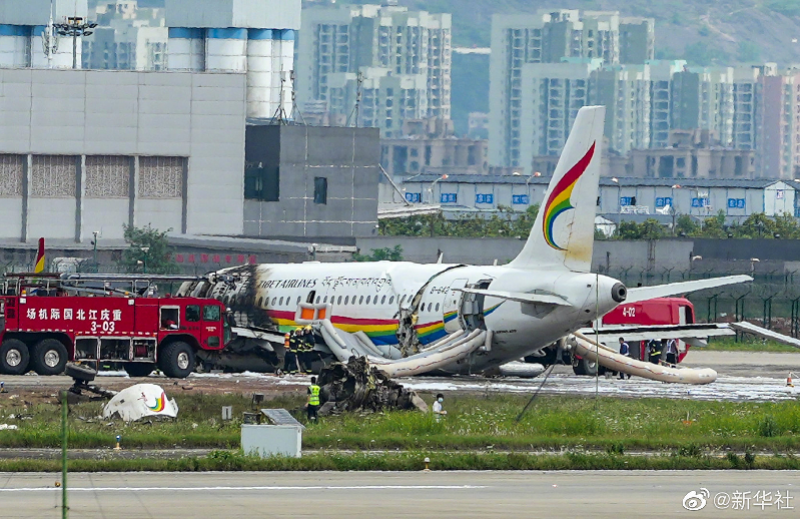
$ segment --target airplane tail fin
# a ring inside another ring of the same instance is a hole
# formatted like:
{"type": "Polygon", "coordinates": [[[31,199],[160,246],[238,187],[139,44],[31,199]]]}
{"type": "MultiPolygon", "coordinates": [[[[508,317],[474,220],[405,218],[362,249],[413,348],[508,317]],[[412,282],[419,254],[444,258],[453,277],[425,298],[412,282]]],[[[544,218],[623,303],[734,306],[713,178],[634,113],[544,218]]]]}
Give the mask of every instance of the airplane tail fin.
{"type": "Polygon", "coordinates": [[[559,160],[529,237],[522,251],[508,266],[519,268],[538,268],[563,269],[578,272],[589,272],[591,268],[601,157],[605,115],[605,106],[589,106],[580,109],[559,160]]]}
{"type": "Polygon", "coordinates": [[[34,273],[40,273],[44,272],[45,268],[45,240],[43,237],[39,239],[38,246],[38,251],[34,269],[34,273]]]}

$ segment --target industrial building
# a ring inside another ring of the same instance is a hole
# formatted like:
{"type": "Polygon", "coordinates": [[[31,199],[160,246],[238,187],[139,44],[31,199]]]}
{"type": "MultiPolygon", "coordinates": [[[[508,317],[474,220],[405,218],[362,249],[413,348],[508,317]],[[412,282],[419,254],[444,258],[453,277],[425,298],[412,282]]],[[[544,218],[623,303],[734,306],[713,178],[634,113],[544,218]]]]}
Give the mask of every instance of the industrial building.
{"type": "MultiPolygon", "coordinates": [[[[768,179],[746,180],[722,179],[680,179],[678,184],[675,179],[647,178],[601,178],[597,212],[613,221],[645,217],[665,218],[683,214],[701,217],[716,215],[721,209],[729,220],[742,220],[755,213],[800,215],[798,208],[800,197],[796,197],[797,183],[768,179]]],[[[550,181],[548,177],[454,175],[443,178],[432,175],[423,175],[402,181],[401,186],[408,202],[432,200],[448,212],[453,214],[478,211],[493,213],[502,205],[521,212],[535,204],[541,204],[550,181]]]]}
{"type": "MultiPolygon", "coordinates": [[[[52,250],[85,251],[97,233],[102,251],[123,247],[123,225],[147,226],[169,231],[191,254],[182,255],[180,263],[203,267],[209,263],[204,236],[216,236],[213,255],[223,261],[270,257],[264,243],[297,259],[308,253],[308,246],[265,240],[274,236],[321,242],[314,246],[324,255],[328,237],[352,242],[355,236],[371,235],[376,227],[380,147],[377,129],[290,127],[292,106],[290,74],[293,64],[295,31],[300,27],[300,0],[227,1],[166,0],[166,21],[169,31],[166,71],[72,70],[71,47],[68,62],[57,52],[38,60],[29,57],[42,47],[36,35],[50,20],[50,1],[7,0],[0,11],[0,242],[15,255],[28,255],[28,248],[44,235],[52,250]],[[224,240],[250,235],[262,245],[224,240]],[[273,181],[278,190],[268,194],[264,181],[273,181]]],[[[75,13],[75,1],[55,0],[56,23],[75,13]]],[[[58,52],[68,47],[61,40],[58,52]]]]}
{"type": "Polygon", "coordinates": [[[328,128],[305,126],[267,125],[249,125],[247,129],[244,216],[244,235],[252,237],[283,237],[287,239],[324,239],[373,235],[377,224],[379,171],[380,131],[374,128],[328,128]]]}
{"type": "Polygon", "coordinates": [[[3,170],[0,237],[35,242],[40,236],[77,242],[91,239],[93,231],[100,231],[106,239],[122,238],[123,224],[146,225],[185,234],[241,234],[242,228],[246,83],[242,74],[207,74],[118,71],[47,70],[29,69],[0,69],[0,163],[3,170]]]}

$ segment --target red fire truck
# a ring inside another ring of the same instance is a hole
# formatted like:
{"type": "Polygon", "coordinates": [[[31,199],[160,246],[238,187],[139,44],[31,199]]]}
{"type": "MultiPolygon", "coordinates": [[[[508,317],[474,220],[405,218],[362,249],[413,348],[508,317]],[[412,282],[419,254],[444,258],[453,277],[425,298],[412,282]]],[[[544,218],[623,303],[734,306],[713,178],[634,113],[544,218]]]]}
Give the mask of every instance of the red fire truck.
{"type": "MultiPolygon", "coordinates": [[[[689,325],[695,323],[694,307],[687,298],[660,298],[634,303],[623,303],[603,317],[599,326],[600,341],[614,347],[618,346],[617,340],[620,336],[625,337],[628,331],[642,332],[638,327],[645,326],[674,326],[689,325]]],[[[598,368],[597,364],[568,351],[560,350],[556,344],[542,350],[541,355],[533,355],[525,358],[526,362],[539,363],[546,367],[557,362],[559,352],[562,352],[562,363],[572,364],[574,373],[578,375],[595,375],[598,368]]],[[[630,348],[635,349],[634,358],[641,358],[644,354],[644,345],[639,341],[629,341],[630,348]]],[[[690,346],[682,341],[678,341],[679,347],[678,363],[683,360],[690,346]]],[[[661,339],[653,335],[652,339],[661,339]]]]}
{"type": "Polygon", "coordinates": [[[184,378],[194,371],[197,350],[223,350],[230,335],[226,320],[224,305],[217,300],[187,297],[155,297],[109,287],[109,283],[95,283],[99,288],[66,284],[54,274],[7,276],[0,299],[0,374],[22,374],[32,370],[41,375],[53,375],[63,373],[67,361],[99,363],[104,362],[121,363],[131,376],[147,376],[157,367],[169,377],[184,378]]]}

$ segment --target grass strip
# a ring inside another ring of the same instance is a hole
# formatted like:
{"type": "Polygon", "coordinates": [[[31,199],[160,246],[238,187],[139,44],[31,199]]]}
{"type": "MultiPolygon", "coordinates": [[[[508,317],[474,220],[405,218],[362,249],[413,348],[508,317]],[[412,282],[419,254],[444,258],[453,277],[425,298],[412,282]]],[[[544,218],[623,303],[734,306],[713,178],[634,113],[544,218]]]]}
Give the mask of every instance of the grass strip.
{"type": "Polygon", "coordinates": [[[759,339],[749,335],[745,335],[741,340],[737,341],[735,337],[721,337],[710,339],[708,345],[694,350],[690,350],[689,357],[690,359],[693,351],[725,351],[758,352],[781,353],[796,353],[800,354],[800,350],[792,346],[770,340],[759,339]]]}
{"type": "MultiPolygon", "coordinates": [[[[261,459],[227,451],[211,452],[207,457],[189,457],[177,459],[97,460],[86,459],[70,461],[70,472],[145,472],[272,471],[419,471],[424,468],[423,459],[429,456],[431,469],[435,471],[474,470],[722,470],[800,470],[800,458],[779,456],[758,456],[751,454],[740,456],[730,453],[725,456],[691,455],[630,456],[611,454],[566,453],[557,455],[499,454],[390,453],[384,454],[348,454],[324,453],[295,458],[276,457],[261,459]]],[[[0,472],[60,472],[60,462],[56,460],[1,460],[0,472]]]]}
{"type": "MultiPolygon", "coordinates": [[[[712,402],[650,398],[630,399],[603,397],[596,401],[592,397],[541,396],[520,423],[514,421],[529,396],[492,394],[486,396],[451,394],[447,398],[448,417],[437,423],[431,416],[415,412],[393,412],[370,414],[350,414],[327,418],[307,428],[303,437],[304,448],[329,450],[486,451],[582,450],[663,451],[698,448],[704,451],[731,449],[788,452],[800,450],[800,405],[794,400],[771,403],[737,402],[712,402]]],[[[179,395],[177,399],[181,410],[176,421],[129,423],[92,418],[100,413],[103,404],[90,403],[73,406],[70,411],[70,448],[99,449],[114,447],[116,434],[122,435],[123,447],[128,450],[188,448],[239,449],[241,421],[222,422],[219,418],[221,405],[234,405],[234,417],[251,408],[250,399],[240,395],[179,395]]],[[[0,423],[18,424],[19,430],[0,430],[0,448],[59,448],[58,406],[51,404],[20,405],[17,400],[11,408],[0,398],[0,423]]],[[[303,403],[299,398],[271,403],[269,407],[299,408],[303,403]]]]}

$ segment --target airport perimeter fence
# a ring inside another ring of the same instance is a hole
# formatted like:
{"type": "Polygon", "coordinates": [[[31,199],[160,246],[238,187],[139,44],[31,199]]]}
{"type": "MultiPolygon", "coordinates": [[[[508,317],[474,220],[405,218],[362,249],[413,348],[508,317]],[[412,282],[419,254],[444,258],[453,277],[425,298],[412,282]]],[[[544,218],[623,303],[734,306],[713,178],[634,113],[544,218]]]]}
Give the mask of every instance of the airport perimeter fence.
{"type": "MultiPolygon", "coordinates": [[[[753,272],[747,273],[753,277],[753,282],[700,291],[689,294],[688,299],[694,304],[696,322],[729,322],[748,321],[758,325],[796,338],[800,337],[800,272],[773,271],[769,272],[753,272]]],[[[643,268],[626,268],[612,269],[604,274],[617,278],[629,287],[644,286],[743,274],[740,272],[722,272],[716,271],[662,269],[661,271],[648,271],[643,268]]]]}

